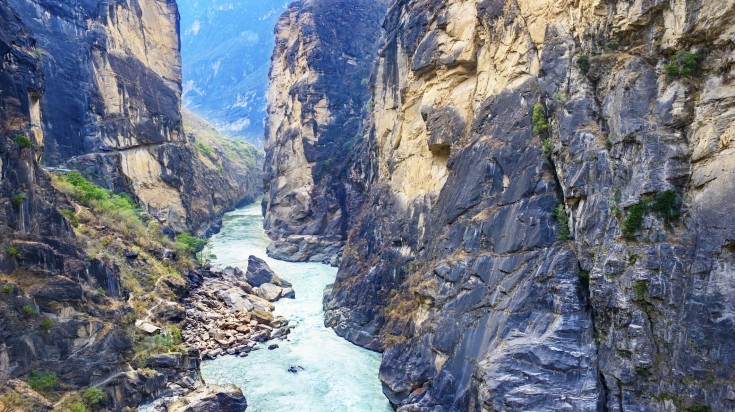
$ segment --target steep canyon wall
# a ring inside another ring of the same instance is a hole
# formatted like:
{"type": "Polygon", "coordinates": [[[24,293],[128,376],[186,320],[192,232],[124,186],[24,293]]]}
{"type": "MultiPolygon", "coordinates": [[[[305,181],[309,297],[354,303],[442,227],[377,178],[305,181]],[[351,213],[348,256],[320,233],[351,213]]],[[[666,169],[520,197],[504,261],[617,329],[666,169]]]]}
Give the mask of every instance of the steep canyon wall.
{"type": "Polygon", "coordinates": [[[294,2],[280,18],[276,27],[276,45],[272,60],[265,145],[266,152],[264,212],[266,221],[265,227],[274,242],[269,249],[270,254],[283,259],[299,261],[312,260],[335,263],[353,219],[352,212],[358,208],[362,198],[359,184],[350,178],[350,170],[355,161],[355,148],[363,144],[362,121],[368,110],[370,69],[386,3],[380,0],[354,2],[339,0],[307,0],[294,2]]]}
{"type": "Polygon", "coordinates": [[[732,142],[735,93],[732,82],[734,1],[628,1],[402,0],[390,4],[373,75],[371,120],[365,126],[371,175],[366,203],[350,233],[337,281],[325,302],[328,325],[357,344],[385,352],[380,375],[388,398],[402,410],[681,410],[698,407],[727,410],[735,407],[731,371],[733,364],[733,243],[735,227],[727,222],[734,203],[735,171],[732,142]]]}
{"type": "Polygon", "coordinates": [[[209,173],[197,158],[192,141],[183,131],[181,112],[181,66],[178,9],[174,0],[142,0],[103,2],[94,1],[10,0],[10,4],[36,38],[35,52],[42,62],[47,88],[39,104],[43,124],[44,164],[79,169],[107,188],[133,194],[149,212],[178,231],[205,232],[221,215],[222,211],[232,207],[245,197],[254,197],[260,190],[261,184],[242,178],[234,180],[246,188],[246,195],[227,193],[233,197],[218,205],[212,188],[227,183],[228,178],[209,173]]]}

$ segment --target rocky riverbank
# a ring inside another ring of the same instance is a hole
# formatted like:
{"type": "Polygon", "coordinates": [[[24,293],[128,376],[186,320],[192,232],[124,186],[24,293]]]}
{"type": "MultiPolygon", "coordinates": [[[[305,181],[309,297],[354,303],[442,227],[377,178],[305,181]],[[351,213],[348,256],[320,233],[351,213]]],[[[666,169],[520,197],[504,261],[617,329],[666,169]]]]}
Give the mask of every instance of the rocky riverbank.
{"type": "Polygon", "coordinates": [[[250,256],[246,273],[238,268],[228,267],[224,269],[214,268],[204,271],[192,282],[195,288],[184,302],[186,310],[186,325],[182,334],[187,346],[199,350],[203,359],[212,359],[225,355],[247,356],[250,351],[258,349],[257,343],[265,342],[274,339],[286,339],[291,329],[286,319],[272,314],[275,308],[272,303],[282,298],[294,298],[295,294],[289,283],[279,278],[262,259],[250,256]]]}

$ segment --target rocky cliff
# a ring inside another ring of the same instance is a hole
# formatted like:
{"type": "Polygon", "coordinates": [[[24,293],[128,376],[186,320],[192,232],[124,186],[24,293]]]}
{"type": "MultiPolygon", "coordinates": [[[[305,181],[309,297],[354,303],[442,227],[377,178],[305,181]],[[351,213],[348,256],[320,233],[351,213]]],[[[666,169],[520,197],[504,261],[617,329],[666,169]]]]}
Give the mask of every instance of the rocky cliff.
{"type": "Polygon", "coordinates": [[[357,344],[385,352],[380,374],[387,397],[403,411],[590,410],[730,410],[735,408],[733,302],[734,225],[727,223],[735,201],[735,167],[732,142],[735,95],[733,81],[735,1],[655,1],[395,0],[389,9],[373,78],[373,113],[365,129],[371,149],[368,200],[350,233],[337,281],[325,302],[328,324],[357,344]]]}
{"type": "MultiPolygon", "coordinates": [[[[181,66],[178,10],[174,0],[147,0],[100,2],[90,1],[67,2],[55,0],[9,0],[10,4],[36,38],[35,54],[41,59],[47,87],[43,97],[37,104],[43,116],[44,165],[77,168],[108,189],[133,194],[148,211],[177,231],[206,231],[208,222],[217,220],[217,204],[202,201],[211,197],[195,195],[188,187],[201,181],[193,175],[206,169],[199,161],[192,143],[182,130],[181,103],[181,66]]],[[[216,179],[203,182],[201,189],[205,191],[220,182],[216,179]]],[[[247,195],[256,196],[257,189],[247,195]]]]}
{"type": "MultiPolygon", "coordinates": [[[[163,220],[175,228],[205,232],[222,212],[260,187],[256,172],[261,158],[251,147],[220,141],[174,137],[181,131],[176,78],[167,89],[147,77],[155,70],[170,70],[151,59],[135,62],[124,60],[136,53],[128,49],[117,56],[129,70],[109,76],[117,82],[114,91],[124,96],[126,110],[141,109],[140,117],[125,118],[115,113],[94,112],[91,103],[112,96],[101,92],[92,77],[86,80],[76,70],[88,70],[82,49],[94,54],[100,44],[95,21],[86,19],[90,10],[122,14],[130,25],[138,18],[140,32],[125,31],[126,47],[134,47],[136,38],[177,40],[165,27],[175,28],[175,4],[159,2],[107,4],[103,7],[95,2],[67,4],[1,2],[0,7],[0,261],[0,410],[75,410],[98,407],[122,410],[160,395],[180,395],[203,386],[198,370],[199,353],[182,344],[179,328],[186,315],[181,302],[200,271],[192,256],[196,239],[187,237],[170,240],[171,231],[142,209],[149,194],[162,197],[159,201],[185,204],[186,215],[163,220]],[[96,185],[75,172],[49,172],[40,165],[47,148],[51,158],[67,159],[65,163],[90,171],[113,173],[90,176],[113,191],[96,185]],[[120,139],[112,148],[89,148],[86,144],[104,144],[97,140],[116,130],[120,139]],[[167,163],[146,161],[157,152],[177,160],[167,163]],[[146,117],[167,104],[172,124],[157,114],[146,117]],[[155,19],[160,10],[167,10],[171,19],[168,26],[155,19]],[[93,110],[78,118],[64,115],[64,110],[93,110]],[[61,91],[56,83],[69,81],[69,75],[78,82],[61,91]],[[196,152],[200,146],[211,150],[207,162],[196,152]],[[157,183],[176,178],[180,183],[163,189],[157,183]],[[90,386],[95,386],[92,397],[81,395],[90,386]],[[63,136],[69,138],[69,147],[58,144],[63,136]],[[92,130],[96,130],[90,139],[77,138],[92,130]],[[40,22],[28,16],[29,12],[39,13],[40,22]],[[77,42],[67,42],[67,36],[80,36],[77,42]],[[59,127],[73,135],[57,134],[59,127]],[[242,162],[249,162],[239,168],[229,164],[242,162]],[[120,168],[106,169],[117,161],[120,168]],[[218,192],[232,186],[232,193],[218,192]],[[201,205],[192,201],[201,196],[201,205]],[[136,164],[137,155],[145,160],[136,164]]],[[[178,64],[178,52],[171,55],[173,68],[178,64]]],[[[149,50],[151,43],[139,47],[149,50]]]]}
{"type": "Polygon", "coordinates": [[[370,105],[368,87],[373,52],[385,9],[384,0],[354,2],[341,0],[307,0],[294,2],[280,18],[275,29],[276,45],[272,59],[265,145],[266,152],[264,212],[267,232],[275,242],[269,249],[269,253],[282,259],[299,261],[310,260],[335,262],[353,218],[351,213],[361,202],[361,193],[349,176],[355,147],[364,143],[361,131],[362,119],[370,105]]]}

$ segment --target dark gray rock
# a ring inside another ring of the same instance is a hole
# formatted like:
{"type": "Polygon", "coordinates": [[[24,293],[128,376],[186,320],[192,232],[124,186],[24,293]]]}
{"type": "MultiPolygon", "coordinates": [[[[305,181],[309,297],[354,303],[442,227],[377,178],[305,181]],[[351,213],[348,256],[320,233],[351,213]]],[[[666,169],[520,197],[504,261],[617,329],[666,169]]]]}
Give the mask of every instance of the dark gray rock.
{"type": "Polygon", "coordinates": [[[258,287],[262,286],[264,284],[268,283],[282,287],[291,287],[292,285],[288,282],[278,277],[267,264],[265,261],[254,256],[250,256],[248,260],[248,266],[245,275],[247,282],[253,286],[258,287]]]}

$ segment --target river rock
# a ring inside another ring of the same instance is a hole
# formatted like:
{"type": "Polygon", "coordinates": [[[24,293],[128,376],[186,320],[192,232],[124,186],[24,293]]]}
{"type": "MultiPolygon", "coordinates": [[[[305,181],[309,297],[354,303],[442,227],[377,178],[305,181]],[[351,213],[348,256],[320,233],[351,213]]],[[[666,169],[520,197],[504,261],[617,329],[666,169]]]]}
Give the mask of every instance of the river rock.
{"type": "Polygon", "coordinates": [[[283,288],[270,283],[263,283],[258,289],[258,296],[271,302],[278,300],[281,296],[283,288]]]}
{"type": "Polygon", "coordinates": [[[232,288],[227,290],[218,292],[218,295],[223,302],[228,306],[232,308],[236,308],[248,311],[252,310],[253,304],[247,299],[243,297],[243,291],[238,288],[232,288]]]}
{"type": "Polygon", "coordinates": [[[267,264],[265,261],[254,256],[250,256],[248,262],[248,267],[245,276],[248,282],[252,285],[258,287],[266,283],[270,283],[282,287],[291,287],[290,283],[279,278],[267,264]]]}
{"type": "Polygon", "coordinates": [[[192,393],[178,400],[167,407],[168,412],[242,412],[246,410],[247,406],[247,402],[240,389],[234,386],[228,386],[226,387],[209,385],[192,393]]]}
{"type": "Polygon", "coordinates": [[[284,298],[295,299],[295,292],[293,288],[289,287],[285,288],[284,287],[281,293],[281,297],[284,298]]]}

